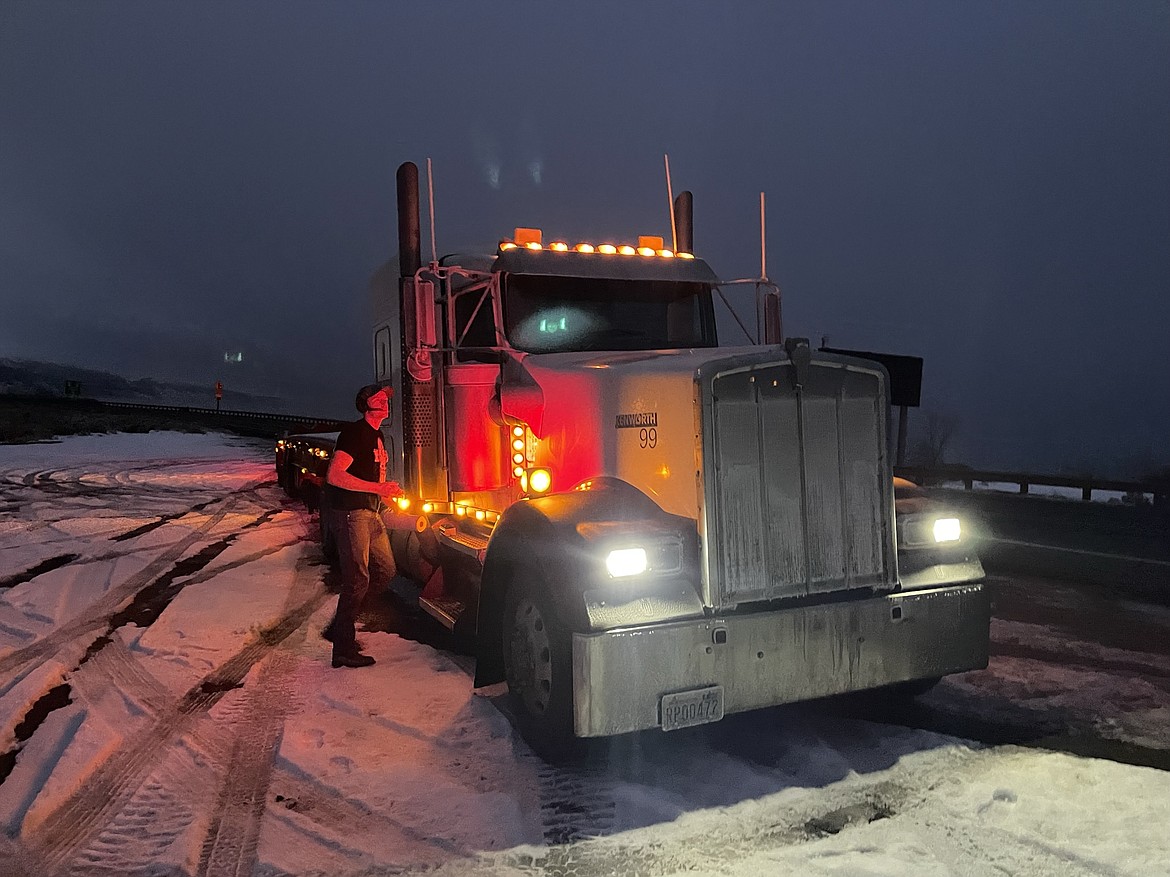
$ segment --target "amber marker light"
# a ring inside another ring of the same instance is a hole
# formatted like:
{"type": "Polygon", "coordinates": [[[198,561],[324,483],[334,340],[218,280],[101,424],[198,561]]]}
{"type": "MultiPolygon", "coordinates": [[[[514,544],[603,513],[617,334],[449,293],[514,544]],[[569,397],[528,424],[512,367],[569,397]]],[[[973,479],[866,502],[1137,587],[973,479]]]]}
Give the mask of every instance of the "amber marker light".
{"type": "Polygon", "coordinates": [[[523,454],[518,453],[513,455],[513,462],[518,465],[524,463],[524,458],[523,454]]]}
{"type": "Polygon", "coordinates": [[[512,250],[517,248],[517,244],[513,242],[509,241],[504,241],[500,243],[499,248],[502,251],[512,250]]]}
{"type": "Polygon", "coordinates": [[[558,241],[550,244],[549,247],[550,250],[560,252],[566,252],[569,248],[567,243],[558,241]]]}
{"type": "Polygon", "coordinates": [[[512,429],[512,434],[517,437],[522,437],[524,434],[524,428],[521,426],[514,426],[512,429]]]}
{"type": "Polygon", "coordinates": [[[456,506],[455,512],[457,516],[461,517],[466,515],[466,508],[462,506],[456,506]]]}
{"type": "Polygon", "coordinates": [[[515,478],[521,478],[524,474],[524,470],[521,466],[514,467],[513,474],[515,478]]]}
{"type": "Polygon", "coordinates": [[[578,243],[574,248],[577,252],[582,253],[594,253],[595,249],[593,245],[586,243],[578,243]]]}
{"type": "Polygon", "coordinates": [[[636,250],[638,254],[643,256],[652,257],[656,255],[655,249],[648,247],[640,247],[636,250]]]}
{"type": "Polygon", "coordinates": [[[528,486],[531,493],[543,493],[548,491],[551,486],[551,474],[549,470],[541,468],[530,471],[528,478],[528,486]]]}
{"type": "Polygon", "coordinates": [[[399,497],[396,501],[399,508],[404,511],[410,508],[411,502],[410,498],[404,497],[399,497]]]}
{"type": "Polygon", "coordinates": [[[627,245],[623,245],[617,248],[617,253],[624,255],[635,255],[637,251],[633,246],[627,245]]]}
{"type": "Polygon", "coordinates": [[[673,258],[675,254],[671,250],[667,249],[661,249],[657,251],[657,255],[664,258],[673,258]]]}
{"type": "Polygon", "coordinates": [[[542,250],[542,244],[538,242],[533,241],[525,244],[525,247],[531,250],[542,250]]]}
{"type": "Polygon", "coordinates": [[[690,260],[696,258],[693,254],[686,252],[677,253],[678,258],[690,260]]]}
{"type": "Polygon", "coordinates": [[[477,520],[482,521],[486,518],[486,513],[482,510],[475,510],[475,516],[477,520]]]}
{"type": "Polygon", "coordinates": [[[524,451],[524,442],[522,438],[517,438],[512,441],[512,446],[515,451],[524,451]]]}
{"type": "Polygon", "coordinates": [[[423,513],[429,513],[433,511],[434,507],[432,503],[424,503],[423,508],[423,513]]]}

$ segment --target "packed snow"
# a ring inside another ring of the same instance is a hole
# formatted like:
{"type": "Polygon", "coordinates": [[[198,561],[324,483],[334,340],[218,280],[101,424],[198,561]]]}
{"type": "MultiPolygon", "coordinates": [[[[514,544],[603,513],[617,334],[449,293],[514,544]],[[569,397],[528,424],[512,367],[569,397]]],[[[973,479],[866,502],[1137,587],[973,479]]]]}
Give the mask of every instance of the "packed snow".
{"type": "MultiPolygon", "coordinates": [[[[69,438],[40,445],[0,447],[0,746],[0,858],[0,877],[49,874],[305,875],[466,874],[1170,875],[1170,840],[1161,811],[1170,799],[1170,773],[1038,748],[999,746],[798,706],[739,716],[703,728],[616,738],[581,765],[552,767],[537,759],[511,728],[499,693],[472,691],[470,656],[391,633],[370,631],[359,634],[377,665],[357,670],[331,668],[329,645],[319,635],[333,608],[310,514],[276,490],[269,446],[220,435],[151,434],[69,438]]],[[[1068,645],[1052,627],[997,620],[992,637],[1014,651],[983,671],[945,680],[925,702],[995,712],[1054,711],[1131,744],[1170,749],[1170,658],[1091,643],[1077,644],[1080,662],[1064,669],[1035,656],[1068,645]],[[1146,667],[1142,679],[1093,668],[1146,667]]]]}

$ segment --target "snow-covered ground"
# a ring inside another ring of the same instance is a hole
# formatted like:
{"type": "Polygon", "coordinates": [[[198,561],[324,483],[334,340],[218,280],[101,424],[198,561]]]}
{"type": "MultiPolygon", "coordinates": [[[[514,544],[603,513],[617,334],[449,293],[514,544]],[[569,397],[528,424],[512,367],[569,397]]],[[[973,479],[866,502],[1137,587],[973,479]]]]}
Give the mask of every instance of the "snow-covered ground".
{"type": "MultiPolygon", "coordinates": [[[[1170,802],[1170,773],[1033,748],[982,745],[941,734],[864,721],[811,706],[773,710],[687,731],[620,738],[575,769],[547,767],[514,734],[496,698],[471,691],[470,658],[388,633],[362,633],[375,667],[333,670],[320,631],[332,608],[310,518],[274,488],[270,448],[220,435],[153,434],[67,438],[58,443],[0,448],[0,877],[35,874],[372,875],[424,870],[435,874],[1170,875],[1170,836],[1161,810],[1170,802]]],[[[1170,673],[1167,657],[1083,643],[1082,662],[1064,669],[1035,657],[1068,646],[1059,630],[1017,621],[999,621],[993,636],[1015,652],[985,671],[945,681],[926,700],[941,709],[973,703],[988,711],[1059,711],[1122,742],[1170,750],[1170,696],[1165,685],[1092,669],[1093,662],[1170,673]]]]}

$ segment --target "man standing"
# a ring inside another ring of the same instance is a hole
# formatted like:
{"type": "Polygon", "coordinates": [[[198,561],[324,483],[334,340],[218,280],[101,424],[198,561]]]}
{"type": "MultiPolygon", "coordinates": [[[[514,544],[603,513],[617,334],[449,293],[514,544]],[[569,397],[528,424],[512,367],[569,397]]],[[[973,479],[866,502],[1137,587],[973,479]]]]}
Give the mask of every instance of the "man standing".
{"type": "Polygon", "coordinates": [[[375,664],[374,658],[361,652],[355,637],[356,614],[370,588],[370,570],[374,567],[382,581],[388,582],[397,572],[380,510],[382,498],[399,496],[402,492],[397,482],[386,480],[387,456],[379,429],[389,413],[390,389],[375,384],[363,387],[356,395],[355,404],[362,418],[343,427],[326,474],[326,502],[322,512],[330,516],[329,529],[335,535],[342,576],[342,585],[335,616],[323,634],[333,642],[332,667],[361,667],[375,664]]]}

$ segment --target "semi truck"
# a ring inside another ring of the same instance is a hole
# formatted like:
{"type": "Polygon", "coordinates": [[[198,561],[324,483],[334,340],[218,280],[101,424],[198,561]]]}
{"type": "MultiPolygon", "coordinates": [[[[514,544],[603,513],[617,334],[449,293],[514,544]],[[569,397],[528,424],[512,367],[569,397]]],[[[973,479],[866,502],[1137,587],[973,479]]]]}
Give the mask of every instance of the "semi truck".
{"type": "MultiPolygon", "coordinates": [[[[672,237],[605,241],[545,240],[541,229],[517,228],[491,252],[421,257],[418,168],[408,161],[398,169],[398,255],[373,276],[374,378],[394,388],[391,417],[384,429],[392,474],[406,492],[385,514],[400,572],[418,581],[421,608],[471,643],[477,688],[506,682],[513,720],[537,751],[552,752],[574,740],[656,728],[667,731],[719,720],[730,713],[869,689],[899,693],[924,689],[945,675],[987,666],[989,604],[982,567],[957,518],[918,499],[899,516],[888,439],[888,375],[877,362],[814,351],[805,339],[782,336],[778,288],[756,282],[758,344],[720,345],[715,306],[727,298],[719,277],[693,250],[692,196],[686,191],[673,201],[672,237]]],[[[287,488],[315,498],[332,449],[332,434],[288,436],[277,445],[277,470],[287,488]]]]}

